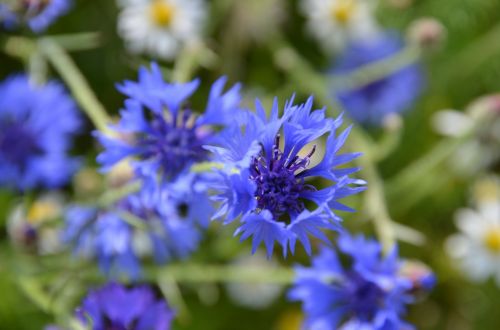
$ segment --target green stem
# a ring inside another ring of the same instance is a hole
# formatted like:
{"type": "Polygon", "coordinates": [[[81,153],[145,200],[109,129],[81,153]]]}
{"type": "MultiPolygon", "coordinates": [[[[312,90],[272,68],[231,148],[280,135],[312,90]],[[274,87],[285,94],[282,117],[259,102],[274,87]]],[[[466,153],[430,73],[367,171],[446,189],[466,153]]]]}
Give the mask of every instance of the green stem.
{"type": "Polygon", "coordinates": [[[384,187],[383,181],[378,172],[372,154],[369,153],[369,146],[366,141],[369,141],[364,132],[355,127],[351,132],[350,138],[353,145],[365,154],[356,160],[362,169],[362,173],[365,179],[368,183],[368,188],[365,194],[365,205],[368,216],[372,219],[378,236],[383,247],[386,252],[390,251],[394,245],[396,240],[394,227],[388,211],[387,202],[385,198],[384,187]]]}
{"type": "Polygon", "coordinates": [[[386,127],[382,135],[374,146],[376,149],[371,150],[377,150],[373,153],[374,161],[380,162],[388,157],[400,144],[402,139],[403,131],[403,127],[402,120],[396,115],[395,120],[401,121],[400,125],[396,123],[397,127],[392,128],[390,127],[386,127]]]}
{"type": "Polygon", "coordinates": [[[211,66],[216,60],[217,56],[208,48],[204,44],[200,42],[201,43],[196,43],[186,46],[176,60],[172,75],[172,80],[176,82],[185,82],[190,80],[198,67],[199,65],[206,66],[211,66]]]}
{"type": "Polygon", "coordinates": [[[50,36],[51,39],[63,48],[68,51],[80,51],[92,49],[98,47],[101,43],[101,36],[99,32],[83,32],[85,33],[71,34],[62,34],[58,35],[50,36]]]}
{"type": "Polygon", "coordinates": [[[158,273],[158,279],[165,276],[178,282],[199,283],[226,282],[241,283],[271,283],[287,285],[293,282],[294,276],[294,271],[289,268],[272,268],[268,267],[262,268],[252,268],[239,266],[225,265],[209,265],[186,263],[172,265],[162,268],[158,273]]]}
{"type": "Polygon", "coordinates": [[[41,85],[45,83],[47,79],[47,63],[45,59],[42,54],[38,51],[34,51],[29,58],[29,71],[31,80],[37,85],[41,85]]]}
{"type": "Polygon", "coordinates": [[[420,49],[414,46],[408,46],[403,50],[390,57],[366,65],[352,72],[343,75],[338,74],[330,78],[330,83],[333,89],[338,90],[350,90],[360,88],[369,84],[380,80],[387,76],[392,74],[418,61],[421,55],[420,49]]]}
{"type": "Polygon", "coordinates": [[[140,190],[142,185],[140,181],[135,181],[115,189],[110,190],[105,193],[99,197],[97,204],[100,207],[106,207],[110,205],[131,194],[140,190]]]}
{"type": "Polygon", "coordinates": [[[71,58],[60,45],[48,37],[39,40],[38,44],[41,51],[48,59],[49,61],[66,83],[83,110],[98,129],[105,133],[111,134],[108,125],[111,120],[102,104],[98,100],[85,79],[85,78],[71,58]]]}

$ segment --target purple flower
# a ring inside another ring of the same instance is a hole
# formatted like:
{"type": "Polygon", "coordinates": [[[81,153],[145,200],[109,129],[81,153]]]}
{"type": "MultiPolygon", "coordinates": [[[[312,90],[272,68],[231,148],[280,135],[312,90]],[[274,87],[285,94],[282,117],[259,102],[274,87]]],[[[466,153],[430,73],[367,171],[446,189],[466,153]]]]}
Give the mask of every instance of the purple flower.
{"type": "Polygon", "coordinates": [[[224,164],[224,168],[219,174],[219,180],[211,187],[218,192],[214,199],[221,205],[213,218],[225,218],[225,224],[239,217],[241,225],[235,232],[241,235],[241,240],[253,237],[253,253],[262,241],[267,248],[268,256],[272,253],[275,240],[281,245],[285,256],[289,246],[293,254],[297,239],[303,244],[307,252],[311,253],[309,234],[326,242],[327,238],[321,229],[338,230],[340,225],[338,216],[333,213],[332,209],[350,211],[351,209],[339,203],[338,199],[362,191],[364,181],[353,179],[348,176],[359,169],[350,167],[336,168],[348,163],[359,155],[359,153],[338,154],[349,133],[349,128],[337,135],[336,131],[342,125],[342,118],[332,119],[325,117],[325,110],[312,110],[313,99],[309,98],[306,103],[294,106],[291,101],[286,104],[283,116],[279,118],[277,100],[268,118],[260,102],[256,102],[257,114],[247,113],[246,117],[239,118],[240,127],[234,127],[222,134],[219,145],[206,147],[218,156],[218,161],[224,164]],[[309,167],[310,159],[316,151],[316,145],[308,145],[324,135],[326,136],[325,154],[319,165],[309,167]],[[313,184],[309,179],[321,178],[330,184],[322,189],[313,184]],[[306,207],[311,201],[316,207],[306,207]]]}
{"type": "Polygon", "coordinates": [[[324,248],[318,256],[314,257],[310,268],[297,267],[295,285],[289,292],[289,298],[294,301],[301,301],[306,315],[305,328],[313,330],[332,330],[336,329],[355,330],[361,329],[380,330],[396,330],[413,329],[413,327],[402,320],[401,316],[405,313],[405,305],[414,301],[411,294],[412,282],[399,274],[400,264],[396,248],[384,258],[381,254],[381,246],[375,241],[366,239],[360,236],[352,237],[344,233],[339,240],[339,249],[338,253],[329,248],[324,248]]]}
{"type": "Polygon", "coordinates": [[[103,210],[99,210],[93,207],[74,206],[69,209],[66,215],[66,227],[63,234],[63,240],[67,243],[74,245],[76,254],[85,257],[96,257],[103,272],[109,276],[114,277],[125,274],[134,279],[139,278],[141,274],[140,257],[152,257],[156,263],[162,264],[174,259],[187,257],[196,250],[203,236],[203,231],[208,225],[210,215],[213,211],[211,203],[206,193],[206,183],[196,175],[190,174],[178,178],[175,182],[161,186],[151,187],[125,197],[110,208],[103,210]]]}
{"type": "Polygon", "coordinates": [[[42,86],[37,86],[31,83],[27,76],[19,75],[8,78],[0,84],[0,185],[23,190],[33,189],[39,187],[51,188],[60,186],[66,183],[78,166],[78,161],[68,156],[67,151],[71,145],[73,136],[80,126],[80,121],[75,103],[67,94],[61,85],[55,82],[50,82],[42,86]]]}
{"type": "Polygon", "coordinates": [[[89,292],[76,312],[76,317],[83,325],[87,326],[91,324],[93,330],[125,329],[134,330],[167,330],[171,328],[171,324],[174,317],[174,313],[163,299],[158,299],[152,289],[147,286],[138,286],[127,289],[126,287],[116,283],[110,283],[96,290],[89,292]]]}
{"type": "MultiPolygon", "coordinates": [[[[386,76],[355,89],[350,89],[335,91],[335,96],[345,109],[351,118],[362,124],[375,125],[380,125],[385,117],[390,114],[399,113],[409,109],[421,93],[423,86],[423,75],[421,67],[417,64],[410,64],[386,76]]],[[[402,51],[403,43],[396,34],[380,34],[377,38],[351,44],[340,56],[332,71],[333,75],[343,75],[348,74],[362,67],[391,57],[402,51]]]]}
{"type": "Polygon", "coordinates": [[[209,154],[202,146],[217,139],[217,128],[223,128],[230,123],[238,110],[240,101],[239,84],[224,93],[223,89],[227,79],[223,78],[216,81],[212,86],[204,113],[196,116],[187,103],[187,99],[195,92],[199,84],[198,80],[183,84],[172,84],[164,81],[159,67],[153,63],[149,72],[145,67],[140,69],[138,82],[127,81],[118,86],[119,90],[130,98],[125,101],[125,107],[121,112],[121,118],[118,124],[111,128],[126,138],[111,138],[98,133],[97,136],[105,150],[96,158],[106,171],[119,161],[127,157],[133,157],[133,166],[138,173],[147,178],[155,178],[159,175],[163,179],[169,181],[173,180],[195,163],[208,160],[209,154]]]}

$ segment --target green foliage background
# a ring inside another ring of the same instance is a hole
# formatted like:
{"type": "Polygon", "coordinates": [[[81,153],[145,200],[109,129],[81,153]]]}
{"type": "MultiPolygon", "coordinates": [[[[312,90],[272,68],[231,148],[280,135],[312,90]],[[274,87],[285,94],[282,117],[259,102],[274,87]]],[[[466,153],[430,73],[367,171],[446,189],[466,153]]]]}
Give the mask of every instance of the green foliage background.
{"type": "MultiPolygon", "coordinates": [[[[377,15],[383,26],[403,33],[410,23],[417,18],[431,16],[441,21],[447,30],[447,38],[441,48],[423,59],[427,77],[427,85],[424,95],[405,119],[405,131],[400,145],[394,153],[379,165],[380,172],[387,181],[413,161],[432,149],[441,138],[430,129],[430,116],[439,109],[462,109],[479,96],[500,91],[500,0],[416,0],[403,10],[381,0],[377,15]]],[[[452,220],[454,211],[468,204],[471,178],[453,177],[448,180],[438,181],[422,198],[403,207],[399,204],[414,192],[410,189],[403,196],[388,196],[389,211],[396,221],[417,229],[426,235],[427,241],[423,247],[401,244],[401,254],[406,257],[422,260],[435,270],[439,281],[436,289],[426,300],[410,308],[409,319],[419,329],[466,330],[470,329],[495,330],[500,328],[500,291],[492,281],[479,285],[473,285],[464,278],[443,251],[443,240],[456,230],[452,220]]],[[[277,64],[271,30],[270,37],[260,42],[246,38],[245,34],[235,32],[239,21],[231,17],[241,3],[237,0],[218,0],[213,2],[210,28],[207,32],[207,44],[221,57],[209,68],[201,68],[195,73],[205,82],[211,82],[224,73],[232,81],[242,81],[248,93],[248,104],[255,95],[269,99],[277,94],[281,100],[291,95],[295,87],[277,64]]],[[[124,98],[115,90],[115,83],[135,77],[138,65],[147,63],[147,58],[139,59],[126,54],[122,42],[116,34],[116,4],[109,0],[77,0],[73,10],[49,29],[48,34],[62,34],[95,31],[101,33],[100,46],[93,49],[72,53],[72,57],[89,82],[96,95],[109,112],[116,114],[124,98]]],[[[300,310],[300,305],[288,304],[283,296],[266,310],[254,310],[238,307],[226,295],[222,285],[213,285],[208,289],[219,291],[219,298],[207,305],[200,300],[197,287],[192,285],[181,285],[183,294],[189,313],[176,323],[175,329],[215,330],[294,329],[291,325],[286,327],[278,325],[300,310]]],[[[55,321],[50,313],[41,309],[20,287],[17,275],[24,269],[16,263],[18,256],[9,245],[4,221],[16,198],[7,192],[0,193],[0,330],[41,329],[43,325],[55,321]]],[[[304,30],[304,19],[298,11],[296,1],[278,1],[286,10],[286,16],[280,28],[287,41],[318,71],[326,70],[331,60],[322,53],[316,42],[310,40],[304,30]]],[[[248,252],[248,247],[239,245],[232,237],[231,230],[214,226],[201,251],[194,256],[195,262],[223,262],[242,252],[248,252]]],[[[22,70],[23,63],[0,52],[0,78],[22,70]]],[[[89,167],[95,165],[93,160],[97,149],[90,136],[81,135],[78,142],[78,152],[87,154],[89,167]]],[[[363,220],[363,215],[355,215],[346,220],[346,225],[357,231],[372,232],[371,225],[363,220]]],[[[438,177],[448,170],[445,165],[428,174],[430,178],[438,177]]],[[[292,260],[306,263],[307,257],[300,253],[292,260]]],[[[199,95],[206,95],[210,84],[204,84],[199,95]]],[[[0,37],[2,43],[14,33],[3,33],[0,37]]],[[[83,291],[83,287],[77,287],[73,303],[83,291]]],[[[299,90],[298,99],[304,99],[307,95],[299,90]]],[[[370,135],[379,136],[381,132],[373,131],[370,135]]],[[[352,204],[360,203],[354,198],[352,204]]]]}

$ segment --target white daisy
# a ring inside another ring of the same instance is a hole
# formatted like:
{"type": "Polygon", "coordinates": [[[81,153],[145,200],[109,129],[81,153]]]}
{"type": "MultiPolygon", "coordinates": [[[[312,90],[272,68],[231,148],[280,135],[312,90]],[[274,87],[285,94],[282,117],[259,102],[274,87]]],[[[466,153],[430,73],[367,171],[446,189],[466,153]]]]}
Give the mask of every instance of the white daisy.
{"type": "Polygon", "coordinates": [[[308,17],[307,27],[310,33],[319,40],[326,51],[333,51],[343,48],[349,40],[369,39],[379,32],[374,16],[374,1],[366,0],[302,0],[301,6],[303,13],[308,17]]]}
{"type": "Polygon", "coordinates": [[[455,259],[466,274],[474,281],[483,281],[492,275],[500,287],[500,179],[496,177],[488,177],[477,184],[475,193],[477,202],[477,210],[471,209],[463,209],[458,211],[456,215],[456,223],[461,232],[450,237],[447,241],[445,247],[451,257],[455,259]]]}
{"type": "Polygon", "coordinates": [[[164,59],[173,59],[184,45],[198,41],[201,33],[206,14],[205,2],[202,0],[120,0],[119,4],[123,6],[118,21],[118,32],[124,39],[128,48],[134,53],[146,53],[153,56],[164,59]]]}

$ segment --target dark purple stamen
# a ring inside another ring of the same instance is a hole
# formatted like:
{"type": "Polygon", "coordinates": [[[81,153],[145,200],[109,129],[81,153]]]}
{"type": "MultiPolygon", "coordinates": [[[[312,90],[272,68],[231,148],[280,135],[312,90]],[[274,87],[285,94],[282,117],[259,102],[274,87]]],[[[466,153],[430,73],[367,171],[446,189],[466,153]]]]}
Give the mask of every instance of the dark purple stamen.
{"type": "Polygon", "coordinates": [[[205,160],[207,157],[207,151],[203,149],[204,141],[197,132],[199,127],[195,124],[192,124],[193,113],[187,109],[179,113],[177,117],[168,119],[160,115],[156,115],[153,119],[151,124],[153,129],[146,135],[138,141],[138,144],[144,147],[144,151],[140,156],[144,159],[156,158],[160,160],[164,174],[168,177],[174,177],[191,164],[205,160]]]}
{"type": "Polygon", "coordinates": [[[34,134],[28,131],[21,123],[10,122],[0,125],[0,155],[5,159],[21,168],[25,168],[29,159],[42,153],[42,151],[34,134]]]}
{"type": "Polygon", "coordinates": [[[359,319],[368,322],[372,320],[383,301],[385,293],[379,286],[372,282],[368,281],[355,272],[352,272],[346,285],[348,285],[346,298],[349,308],[358,320],[359,319]]]}
{"type": "Polygon", "coordinates": [[[315,153],[316,146],[303,158],[295,155],[292,159],[288,159],[279,148],[280,135],[276,135],[271,159],[266,159],[265,155],[262,153],[254,158],[250,170],[251,174],[250,178],[256,183],[257,187],[255,195],[257,200],[258,208],[268,210],[272,213],[275,220],[284,221],[283,217],[287,215],[292,216],[297,215],[305,209],[304,203],[301,199],[301,193],[305,191],[316,190],[313,186],[304,183],[304,179],[297,176],[309,165],[310,157],[315,153]]]}

